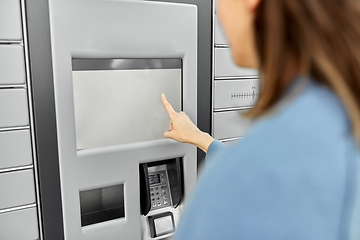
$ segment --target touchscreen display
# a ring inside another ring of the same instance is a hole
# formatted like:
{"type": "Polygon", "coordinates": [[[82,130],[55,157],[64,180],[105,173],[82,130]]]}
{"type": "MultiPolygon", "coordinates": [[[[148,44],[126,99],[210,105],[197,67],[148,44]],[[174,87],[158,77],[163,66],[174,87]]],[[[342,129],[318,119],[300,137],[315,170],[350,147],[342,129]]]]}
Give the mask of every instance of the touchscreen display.
{"type": "Polygon", "coordinates": [[[160,96],[163,92],[176,111],[181,111],[182,97],[182,59],[72,59],[72,67],[76,136],[77,150],[99,147],[162,139],[164,131],[169,130],[169,118],[160,100],[160,96]]]}

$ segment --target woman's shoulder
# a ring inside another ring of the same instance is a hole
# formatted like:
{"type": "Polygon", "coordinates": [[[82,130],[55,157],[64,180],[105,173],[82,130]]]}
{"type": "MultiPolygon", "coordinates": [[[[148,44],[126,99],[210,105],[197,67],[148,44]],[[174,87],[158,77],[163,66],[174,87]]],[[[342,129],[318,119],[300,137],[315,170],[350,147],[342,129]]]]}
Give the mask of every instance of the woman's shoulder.
{"type": "Polygon", "coordinates": [[[220,166],[224,169],[240,169],[241,174],[248,172],[262,177],[267,176],[273,179],[287,179],[296,183],[297,179],[304,179],[307,174],[311,179],[310,184],[317,183],[321,184],[338,183],[343,182],[346,177],[347,158],[349,157],[349,149],[354,143],[344,109],[334,93],[327,88],[310,82],[306,86],[301,93],[280,107],[272,114],[254,122],[244,137],[226,151],[222,152],[214,162],[215,168],[220,166]],[[322,182],[323,178],[329,178],[327,182],[322,182]]]}
{"type": "Polygon", "coordinates": [[[315,83],[310,80],[304,84],[298,83],[292,90],[275,108],[271,113],[259,119],[255,120],[242,139],[225,153],[231,158],[240,158],[240,156],[253,156],[257,155],[269,158],[273,157],[280,161],[284,158],[304,158],[308,159],[317,158],[325,159],[328,155],[337,156],[345,154],[346,145],[353,140],[347,114],[336,94],[326,87],[315,83]]]}
{"type": "Polygon", "coordinates": [[[299,84],[277,105],[271,113],[255,121],[245,135],[243,141],[244,144],[258,142],[254,145],[263,145],[271,147],[289,148],[300,145],[309,149],[325,147],[328,144],[332,144],[342,139],[351,137],[351,131],[346,112],[341,102],[333,92],[325,86],[317,84],[310,80],[303,85],[299,84]],[[318,143],[316,147],[312,145],[318,143]]]}
{"type": "MultiPolygon", "coordinates": [[[[241,140],[227,150],[218,155],[216,160],[212,162],[204,174],[201,182],[209,192],[215,191],[210,182],[216,182],[219,186],[226,186],[217,191],[219,195],[231,196],[229,204],[237,204],[237,210],[228,215],[250,216],[255,213],[262,219],[271,219],[272,226],[283,226],[278,232],[273,229],[265,230],[263,235],[276,233],[283,234],[285,228],[295,236],[304,236],[304,239],[311,239],[315,236],[324,236],[324,239],[332,239],[339,234],[339,226],[345,224],[343,220],[343,207],[345,195],[345,189],[351,189],[348,185],[349,150],[353,141],[349,134],[346,115],[335,95],[324,87],[310,84],[298,95],[271,115],[257,121],[253,125],[241,140]]],[[[243,222],[244,226],[267,229],[266,223],[255,218],[254,223],[248,220],[243,222]]],[[[277,235],[267,239],[277,239],[277,235]]],[[[227,211],[224,206],[221,211],[227,211]]]]}
{"type": "Polygon", "coordinates": [[[298,80],[287,94],[274,109],[273,113],[266,116],[258,122],[264,122],[268,124],[282,124],[282,126],[279,130],[285,130],[303,128],[317,128],[310,130],[319,131],[324,130],[324,128],[331,128],[335,127],[338,131],[340,127],[343,130],[348,127],[348,120],[346,112],[341,102],[335,93],[331,89],[324,85],[319,84],[309,79],[310,80],[302,81],[298,80]]]}

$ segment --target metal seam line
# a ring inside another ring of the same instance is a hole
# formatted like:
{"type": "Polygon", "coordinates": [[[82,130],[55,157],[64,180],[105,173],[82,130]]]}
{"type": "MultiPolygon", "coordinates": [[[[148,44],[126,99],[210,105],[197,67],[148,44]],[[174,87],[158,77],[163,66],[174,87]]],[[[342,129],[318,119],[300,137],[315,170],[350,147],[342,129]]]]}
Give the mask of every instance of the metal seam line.
{"type": "Polygon", "coordinates": [[[0,40],[0,44],[3,45],[21,45],[21,46],[23,45],[22,40],[0,40]]]}
{"type": "MultiPolygon", "coordinates": [[[[211,86],[211,130],[210,135],[213,136],[214,136],[214,119],[215,93],[215,47],[212,47],[212,60],[211,83],[212,81],[211,86]]],[[[216,1],[213,1],[212,4],[212,39],[211,46],[214,46],[215,40],[215,26],[216,10],[217,12],[216,5],[216,1]]]]}
{"type": "Polygon", "coordinates": [[[250,109],[254,106],[248,106],[244,107],[238,107],[228,108],[214,109],[214,113],[223,112],[231,111],[244,110],[250,109]]]}
{"type": "Polygon", "coordinates": [[[223,142],[223,143],[227,142],[234,141],[241,139],[243,137],[237,137],[233,138],[229,138],[221,139],[219,141],[223,142]]]}
{"type": "Polygon", "coordinates": [[[229,45],[227,44],[215,44],[214,46],[217,48],[229,48],[229,45]]]}
{"type": "Polygon", "coordinates": [[[16,88],[20,89],[18,88],[22,89],[26,89],[27,85],[26,87],[26,84],[18,84],[14,85],[0,85],[0,89],[12,89],[16,88]]]}
{"type": "Polygon", "coordinates": [[[249,76],[240,76],[224,77],[215,77],[214,81],[215,79],[215,81],[228,80],[235,80],[244,79],[259,80],[259,76],[255,75],[251,75],[249,76]]]}
{"type": "Polygon", "coordinates": [[[27,130],[30,129],[30,126],[21,126],[19,127],[6,127],[0,128],[0,132],[15,131],[23,130],[27,130]]]}
{"type": "Polygon", "coordinates": [[[15,207],[14,207],[3,209],[0,210],[0,214],[16,211],[32,208],[37,206],[37,204],[35,203],[31,204],[29,204],[21,206],[15,207]]]}
{"type": "Polygon", "coordinates": [[[33,169],[33,165],[32,164],[30,165],[17,167],[13,167],[9,168],[0,169],[0,174],[2,173],[6,173],[10,172],[19,171],[31,169],[33,169]]]}

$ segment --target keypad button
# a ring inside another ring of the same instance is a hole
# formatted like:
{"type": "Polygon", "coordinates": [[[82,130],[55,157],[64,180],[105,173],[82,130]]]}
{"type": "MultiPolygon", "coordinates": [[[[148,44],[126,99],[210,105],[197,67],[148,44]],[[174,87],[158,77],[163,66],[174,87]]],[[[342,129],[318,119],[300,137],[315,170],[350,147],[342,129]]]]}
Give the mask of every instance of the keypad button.
{"type": "Polygon", "coordinates": [[[167,199],[167,196],[165,195],[164,194],[163,199],[167,199]]]}
{"type": "Polygon", "coordinates": [[[153,208],[157,207],[157,205],[158,204],[154,203],[152,205],[153,208]]]}
{"type": "Polygon", "coordinates": [[[161,202],[159,202],[158,201],[157,206],[161,206],[161,202]]]}
{"type": "Polygon", "coordinates": [[[168,202],[166,201],[163,202],[164,205],[168,205],[168,202]]]}

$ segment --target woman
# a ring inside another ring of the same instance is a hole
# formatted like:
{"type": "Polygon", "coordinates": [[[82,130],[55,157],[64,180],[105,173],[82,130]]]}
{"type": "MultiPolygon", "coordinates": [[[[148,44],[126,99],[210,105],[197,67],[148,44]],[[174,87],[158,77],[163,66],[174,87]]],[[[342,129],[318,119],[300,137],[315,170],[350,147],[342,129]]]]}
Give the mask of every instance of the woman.
{"type": "Polygon", "coordinates": [[[360,2],[353,0],[218,0],[218,13],[231,49],[233,61],[240,66],[258,68],[262,74],[261,91],[257,103],[246,115],[254,119],[253,124],[242,140],[228,149],[207,134],[200,131],[184,113],[176,113],[163,95],[162,101],[170,117],[170,130],[164,133],[165,137],[196,145],[207,153],[206,167],[201,175],[193,195],[189,197],[174,239],[198,240],[225,239],[287,239],[317,239],[360,239],[360,155],[359,151],[360,129],[360,2]]]}

